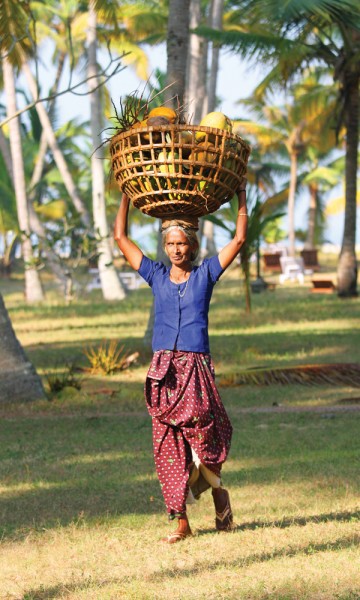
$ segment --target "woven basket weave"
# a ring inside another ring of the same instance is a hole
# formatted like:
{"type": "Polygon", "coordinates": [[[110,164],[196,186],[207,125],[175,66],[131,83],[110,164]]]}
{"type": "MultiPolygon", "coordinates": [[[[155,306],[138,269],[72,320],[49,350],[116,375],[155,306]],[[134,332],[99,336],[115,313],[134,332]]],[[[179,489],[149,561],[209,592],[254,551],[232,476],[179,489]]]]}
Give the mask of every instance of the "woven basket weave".
{"type": "Polygon", "coordinates": [[[247,163],[250,153],[250,147],[243,139],[224,130],[185,124],[186,125],[167,125],[159,127],[141,127],[117,134],[111,140],[110,149],[113,174],[121,191],[127,194],[136,208],[148,215],[159,218],[174,218],[183,214],[197,217],[214,212],[223,204],[232,198],[246,172],[247,163]],[[199,136],[203,137],[200,145],[198,141],[199,136]]]}

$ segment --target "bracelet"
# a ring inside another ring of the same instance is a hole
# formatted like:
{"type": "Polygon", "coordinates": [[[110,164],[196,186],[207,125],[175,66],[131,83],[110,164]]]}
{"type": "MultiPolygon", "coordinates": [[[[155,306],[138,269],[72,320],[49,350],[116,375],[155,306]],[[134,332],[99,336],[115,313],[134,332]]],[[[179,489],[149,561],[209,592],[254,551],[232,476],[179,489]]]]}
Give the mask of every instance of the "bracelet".
{"type": "Polygon", "coordinates": [[[246,212],[238,212],[238,216],[248,216],[248,213],[246,212]]]}

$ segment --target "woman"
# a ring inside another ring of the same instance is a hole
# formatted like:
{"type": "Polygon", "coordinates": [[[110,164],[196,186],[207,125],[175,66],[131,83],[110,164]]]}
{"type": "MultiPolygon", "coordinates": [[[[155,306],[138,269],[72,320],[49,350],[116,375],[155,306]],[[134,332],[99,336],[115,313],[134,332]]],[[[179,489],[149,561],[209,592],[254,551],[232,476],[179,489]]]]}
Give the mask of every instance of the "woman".
{"type": "Polygon", "coordinates": [[[162,540],[170,544],[178,542],[192,534],[186,511],[186,503],[198,498],[202,492],[211,487],[216,513],[215,525],[218,531],[231,530],[233,519],[228,491],[221,486],[221,468],[227,457],[231,443],[232,428],[215,384],[214,370],[210,354],[208,332],[208,311],[213,287],[226,268],[233,262],[246,238],[247,217],[245,186],[238,190],[238,211],[235,236],[216,256],[206,260],[198,267],[193,265],[199,248],[195,229],[183,225],[178,221],[163,222],[163,245],[172,267],[150,260],[127,236],[129,198],[124,194],[115,222],[114,237],[121,251],[133,269],[137,271],[152,288],[155,300],[155,319],[152,345],[154,353],[145,384],[145,396],[148,410],[153,422],[153,440],[155,465],[170,520],[177,518],[177,530],[162,540]]]}

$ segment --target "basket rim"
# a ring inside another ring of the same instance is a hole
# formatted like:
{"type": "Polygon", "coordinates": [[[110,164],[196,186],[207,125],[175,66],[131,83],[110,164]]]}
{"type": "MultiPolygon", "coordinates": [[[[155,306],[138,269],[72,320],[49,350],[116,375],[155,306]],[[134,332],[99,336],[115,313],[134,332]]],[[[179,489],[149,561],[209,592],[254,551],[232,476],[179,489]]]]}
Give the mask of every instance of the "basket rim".
{"type": "Polygon", "coordinates": [[[116,133],[110,138],[110,145],[112,146],[117,140],[124,139],[137,133],[177,131],[202,131],[202,132],[216,135],[220,135],[229,139],[233,139],[242,144],[251,152],[251,147],[249,143],[244,140],[241,136],[223,129],[205,126],[185,124],[173,124],[169,123],[169,124],[157,126],[147,126],[139,127],[116,133]]]}

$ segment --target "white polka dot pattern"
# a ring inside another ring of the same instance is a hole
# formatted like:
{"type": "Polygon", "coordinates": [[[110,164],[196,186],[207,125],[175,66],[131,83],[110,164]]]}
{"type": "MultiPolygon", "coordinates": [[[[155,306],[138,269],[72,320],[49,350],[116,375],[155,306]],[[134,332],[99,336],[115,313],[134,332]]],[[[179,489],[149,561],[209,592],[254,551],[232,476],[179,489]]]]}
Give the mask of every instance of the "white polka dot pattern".
{"type": "Polygon", "coordinates": [[[164,350],[155,352],[147,376],[145,387],[145,397],[153,425],[153,443],[155,464],[167,510],[171,514],[184,512],[186,500],[189,490],[188,481],[192,458],[191,447],[195,451],[201,462],[218,476],[229,452],[232,433],[232,427],[223,405],[216,386],[213,364],[209,354],[164,350]]]}

